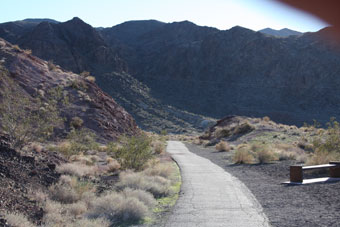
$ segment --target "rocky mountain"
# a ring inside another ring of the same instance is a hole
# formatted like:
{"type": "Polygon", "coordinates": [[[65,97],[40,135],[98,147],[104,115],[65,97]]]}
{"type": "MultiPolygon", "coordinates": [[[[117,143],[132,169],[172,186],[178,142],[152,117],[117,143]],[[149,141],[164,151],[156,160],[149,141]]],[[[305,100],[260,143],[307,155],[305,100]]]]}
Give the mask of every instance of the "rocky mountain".
{"type": "MultiPolygon", "coordinates": [[[[253,116],[255,117],[268,116],[276,121],[292,124],[301,124],[312,120],[327,121],[330,116],[338,116],[337,106],[340,100],[340,94],[336,89],[340,82],[338,75],[340,55],[338,48],[320,38],[332,29],[328,28],[315,33],[308,33],[298,36],[290,36],[284,39],[268,35],[237,26],[228,30],[222,31],[214,28],[198,26],[188,21],[167,23],[152,20],[146,21],[131,21],[109,28],[95,29],[78,18],[64,23],[54,24],[43,22],[23,33],[15,33],[18,38],[14,42],[21,47],[31,49],[32,53],[46,60],[51,60],[74,72],[89,71],[96,77],[99,86],[119,101],[119,103],[129,110],[142,127],[150,129],[159,128],[162,123],[166,129],[170,125],[170,119],[175,117],[179,122],[187,122],[187,118],[191,119],[190,125],[197,128],[197,122],[203,122],[204,118],[196,115],[201,115],[217,118],[230,114],[253,116]],[[165,106],[171,106],[169,111],[165,106]],[[175,114],[171,109],[176,109],[175,114]]],[[[183,123],[177,123],[174,125],[182,127],[183,123]]]]}
{"type": "Polygon", "coordinates": [[[302,35],[303,33],[286,28],[285,28],[278,30],[273,29],[269,28],[264,28],[266,29],[259,30],[259,32],[269,35],[279,37],[286,37],[294,35],[296,36],[298,35],[302,35]]]}
{"type": "Polygon", "coordinates": [[[66,121],[64,125],[61,129],[61,133],[65,132],[69,129],[72,118],[77,117],[83,120],[83,126],[95,132],[102,140],[112,140],[123,134],[129,135],[133,135],[140,132],[132,116],[127,112],[109,96],[100,89],[90,78],[86,78],[68,71],[66,71],[59,67],[38,58],[32,55],[26,50],[22,50],[16,46],[14,46],[0,38],[0,59],[2,62],[0,84],[2,89],[9,84],[8,80],[13,80],[17,86],[14,89],[18,96],[29,99],[38,95],[45,96],[52,89],[58,87],[61,89],[63,97],[68,101],[67,105],[59,106],[62,117],[64,117],[66,121]]]}
{"type": "Polygon", "coordinates": [[[225,31],[220,31],[212,28],[200,27],[187,21],[176,23],[166,24],[149,32],[135,35],[139,41],[132,44],[119,34],[117,27],[109,28],[112,37],[120,37],[119,41],[128,46],[130,55],[124,56],[129,66],[133,76],[150,87],[153,96],[176,107],[187,111],[217,118],[230,114],[253,116],[269,116],[277,121],[292,124],[298,124],[315,119],[326,122],[330,116],[338,116],[336,109],[339,102],[339,94],[335,88],[340,81],[338,77],[340,53],[336,47],[321,38],[323,34],[328,33],[331,28],[322,30],[316,33],[307,33],[301,36],[291,36],[284,39],[267,35],[237,26],[225,31]]]}

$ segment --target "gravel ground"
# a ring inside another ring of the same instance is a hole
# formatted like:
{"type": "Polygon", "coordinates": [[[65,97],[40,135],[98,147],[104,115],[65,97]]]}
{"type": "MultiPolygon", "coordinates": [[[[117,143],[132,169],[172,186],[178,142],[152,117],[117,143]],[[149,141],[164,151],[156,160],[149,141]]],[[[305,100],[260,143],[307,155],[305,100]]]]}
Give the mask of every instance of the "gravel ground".
{"type": "Polygon", "coordinates": [[[282,185],[281,183],[289,179],[289,161],[279,162],[274,164],[254,165],[233,165],[230,160],[231,154],[226,152],[216,152],[213,147],[209,149],[187,143],[186,145],[190,151],[198,155],[206,158],[225,169],[225,170],[241,180],[253,193],[262,206],[272,226],[286,227],[287,226],[340,226],[340,182],[323,184],[317,184],[293,186],[282,185]]]}

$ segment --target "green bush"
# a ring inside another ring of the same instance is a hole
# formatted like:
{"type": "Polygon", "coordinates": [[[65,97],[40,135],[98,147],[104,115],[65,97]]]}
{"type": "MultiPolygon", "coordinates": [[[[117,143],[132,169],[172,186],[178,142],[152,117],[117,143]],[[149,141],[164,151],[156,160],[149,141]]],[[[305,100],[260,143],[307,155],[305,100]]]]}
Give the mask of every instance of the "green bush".
{"type": "Polygon", "coordinates": [[[328,129],[324,131],[322,130],[319,131],[319,135],[313,140],[313,144],[314,152],[310,159],[308,160],[308,164],[325,164],[329,162],[329,161],[340,160],[340,127],[339,122],[336,121],[335,118],[331,118],[329,123],[327,123],[328,129]]]}
{"type": "Polygon", "coordinates": [[[81,118],[76,116],[77,117],[74,117],[71,119],[70,126],[76,129],[77,129],[81,128],[84,122],[81,118]]]}
{"type": "Polygon", "coordinates": [[[121,169],[133,169],[137,171],[143,170],[146,164],[152,157],[153,152],[151,145],[152,139],[144,135],[137,136],[133,136],[129,138],[125,137],[120,139],[122,146],[117,146],[114,144],[109,144],[108,149],[114,157],[121,165],[121,169]]]}

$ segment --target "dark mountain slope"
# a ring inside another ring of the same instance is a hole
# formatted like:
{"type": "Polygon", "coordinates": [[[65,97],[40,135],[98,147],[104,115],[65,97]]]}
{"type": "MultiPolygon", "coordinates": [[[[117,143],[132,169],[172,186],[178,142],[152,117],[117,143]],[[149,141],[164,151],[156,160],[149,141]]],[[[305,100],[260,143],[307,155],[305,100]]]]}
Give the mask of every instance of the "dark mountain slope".
{"type": "Polygon", "coordinates": [[[340,68],[339,64],[340,54],[333,46],[324,43],[319,33],[308,33],[300,37],[290,37],[283,39],[264,35],[238,26],[226,31],[212,30],[193,25],[188,27],[186,22],[170,24],[143,35],[139,41],[142,45],[130,45],[129,47],[135,49],[136,56],[130,59],[126,59],[134,76],[149,86],[153,96],[179,108],[214,117],[220,117],[226,114],[237,114],[259,116],[268,115],[274,119],[282,122],[299,124],[314,119],[325,121],[331,116],[338,116],[336,107],[339,103],[339,95],[336,88],[340,82],[338,75],[340,68]],[[201,31],[196,35],[192,35],[195,30],[201,31]]]}
{"type": "MultiPolygon", "coordinates": [[[[230,114],[257,116],[269,116],[278,122],[299,124],[314,119],[327,122],[330,116],[339,116],[337,109],[340,99],[340,93],[337,88],[340,83],[339,75],[340,69],[340,52],[330,43],[325,42],[321,37],[333,28],[324,29],[316,33],[306,33],[300,36],[290,36],[286,38],[278,38],[240,27],[235,27],[229,30],[221,31],[214,28],[201,27],[187,21],[172,23],[164,23],[156,21],[131,21],[109,28],[95,29],[75,17],[74,19],[64,23],[54,24],[43,22],[28,33],[22,34],[16,43],[25,48],[32,49],[33,53],[47,60],[51,59],[66,68],[78,72],[87,70],[96,76],[98,85],[115,98],[135,116],[144,128],[154,128],[153,122],[158,125],[163,120],[175,114],[163,108],[168,105],[191,112],[217,118],[230,114]],[[143,100],[142,108],[135,103],[141,96],[143,100]],[[148,122],[151,117],[157,117],[158,121],[148,122]],[[146,87],[148,92],[144,92],[146,87]]],[[[170,119],[164,126],[169,128],[170,119]]],[[[186,119],[176,115],[182,122],[186,119]]]]}

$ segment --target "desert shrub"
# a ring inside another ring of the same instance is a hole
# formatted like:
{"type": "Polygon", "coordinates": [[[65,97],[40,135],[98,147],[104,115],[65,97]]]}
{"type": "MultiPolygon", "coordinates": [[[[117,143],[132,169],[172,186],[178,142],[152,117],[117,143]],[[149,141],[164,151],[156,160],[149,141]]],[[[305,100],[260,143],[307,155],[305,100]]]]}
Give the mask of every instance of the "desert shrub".
{"type": "Polygon", "coordinates": [[[9,225],[9,226],[14,227],[33,227],[36,226],[32,224],[24,215],[17,213],[5,213],[4,217],[9,225]]]}
{"type": "Polygon", "coordinates": [[[50,186],[49,189],[50,198],[55,201],[68,204],[76,202],[80,199],[80,197],[76,191],[70,185],[66,184],[57,184],[50,186]]]}
{"type": "Polygon", "coordinates": [[[216,143],[215,149],[218,151],[223,152],[221,151],[225,151],[227,152],[231,150],[231,149],[228,143],[224,141],[220,141],[217,145],[216,143]]]}
{"type": "Polygon", "coordinates": [[[61,143],[57,146],[52,148],[53,147],[49,148],[58,152],[62,153],[65,157],[69,158],[73,155],[76,155],[82,152],[94,151],[98,149],[99,145],[96,141],[96,135],[89,130],[84,128],[82,128],[78,130],[73,128],[69,133],[67,137],[67,140],[61,143]]]}
{"type": "Polygon", "coordinates": [[[49,187],[49,191],[50,197],[53,200],[58,201],[62,203],[68,204],[73,203],[78,201],[82,198],[83,194],[87,192],[91,192],[93,189],[93,185],[87,181],[83,180],[78,180],[76,177],[62,176],[59,181],[55,184],[49,187]]]}
{"type": "Polygon", "coordinates": [[[240,124],[241,125],[236,126],[233,132],[233,134],[245,134],[250,132],[254,130],[256,128],[248,122],[247,121],[240,124]]]}
{"type": "Polygon", "coordinates": [[[230,129],[224,128],[217,128],[214,133],[215,137],[220,138],[228,137],[228,136],[232,135],[232,131],[231,133],[230,129]]]}
{"type": "Polygon", "coordinates": [[[133,169],[138,171],[143,169],[148,160],[152,159],[151,139],[144,135],[138,136],[133,136],[129,138],[121,138],[122,147],[114,145],[109,145],[109,150],[111,150],[114,157],[121,165],[121,169],[133,169]]]}
{"type": "Polygon", "coordinates": [[[259,163],[268,163],[273,161],[278,160],[278,156],[276,155],[272,149],[272,148],[267,145],[263,144],[252,144],[250,148],[252,152],[256,157],[259,163]]]}
{"type": "Polygon", "coordinates": [[[136,198],[140,201],[144,203],[147,207],[151,207],[152,209],[156,203],[156,201],[151,193],[147,192],[143,190],[137,189],[125,188],[122,192],[123,195],[127,198],[136,198]]]}
{"type": "Polygon", "coordinates": [[[89,166],[78,162],[74,162],[72,163],[65,163],[58,166],[57,167],[56,169],[58,173],[63,174],[67,174],[73,176],[81,177],[86,176],[93,176],[97,174],[97,168],[94,166],[89,166]]]}
{"type": "Polygon", "coordinates": [[[72,223],[68,223],[68,226],[71,227],[107,227],[111,226],[110,222],[107,219],[103,218],[91,219],[81,218],[83,219],[78,219],[76,220],[72,223]]]}
{"type": "Polygon", "coordinates": [[[88,211],[87,216],[90,218],[104,218],[108,220],[112,223],[128,222],[136,222],[147,216],[148,212],[148,207],[143,203],[136,198],[132,197],[133,198],[128,198],[120,193],[112,192],[104,196],[97,198],[93,203],[93,207],[88,211]]]}
{"type": "Polygon", "coordinates": [[[163,178],[165,177],[157,176],[148,176],[142,173],[126,172],[122,172],[119,177],[119,181],[116,185],[117,187],[121,189],[126,188],[139,189],[150,192],[152,194],[157,198],[166,196],[171,194],[171,190],[170,187],[171,183],[170,180],[163,178]]]}
{"type": "Polygon", "coordinates": [[[79,78],[75,78],[77,79],[72,80],[71,85],[72,88],[78,90],[82,91],[86,91],[88,88],[87,84],[86,83],[83,79],[79,78]]]}
{"type": "Polygon", "coordinates": [[[156,154],[160,154],[164,152],[165,150],[165,144],[163,142],[159,141],[156,141],[152,143],[152,148],[153,146],[154,151],[156,154]]]}
{"type": "Polygon", "coordinates": [[[43,226],[66,226],[70,225],[72,221],[72,217],[69,216],[66,212],[64,205],[58,202],[50,200],[47,200],[43,208],[45,213],[43,217],[42,222],[43,226]]]}
{"type": "Polygon", "coordinates": [[[85,79],[90,82],[94,83],[96,80],[97,79],[93,76],[87,76],[85,79]]]}
{"type": "Polygon", "coordinates": [[[32,50],[30,49],[26,49],[25,48],[24,53],[28,55],[32,54],[32,50]]]}
{"type": "Polygon", "coordinates": [[[314,151],[314,147],[313,144],[307,142],[301,141],[299,141],[297,145],[298,147],[308,152],[312,152],[314,151]]]}
{"type": "Polygon", "coordinates": [[[262,164],[263,163],[269,163],[273,161],[277,160],[277,157],[274,152],[268,149],[263,149],[259,151],[256,154],[256,155],[258,162],[262,164]]]}
{"type": "Polygon", "coordinates": [[[237,164],[252,164],[254,162],[254,158],[252,154],[248,148],[246,147],[241,147],[237,149],[233,156],[233,162],[237,164]]]}
{"type": "Polygon", "coordinates": [[[77,129],[81,128],[84,122],[81,118],[76,116],[77,117],[74,117],[71,119],[70,126],[76,129],[77,129]]]}
{"type": "Polygon", "coordinates": [[[56,70],[56,67],[52,60],[49,60],[47,64],[49,70],[52,71],[56,70]]]}
{"type": "Polygon", "coordinates": [[[77,217],[83,214],[87,211],[87,207],[86,203],[82,202],[83,201],[78,201],[78,202],[70,204],[68,204],[65,206],[65,210],[67,210],[68,214],[72,216],[77,217]]]}
{"type": "Polygon", "coordinates": [[[264,116],[266,117],[263,117],[263,121],[268,122],[270,121],[270,118],[268,116],[264,116]]]}
{"type": "Polygon", "coordinates": [[[109,157],[105,160],[107,161],[106,170],[108,172],[114,172],[121,168],[121,166],[118,161],[110,157],[109,157]]]}
{"type": "Polygon", "coordinates": [[[328,129],[325,131],[320,131],[318,136],[313,140],[314,153],[308,161],[309,164],[324,164],[329,162],[330,161],[335,160],[339,160],[340,158],[340,127],[339,123],[334,119],[336,118],[331,118],[330,122],[328,124],[327,122],[328,129]]]}
{"type": "Polygon", "coordinates": [[[150,167],[144,170],[143,173],[149,176],[159,176],[163,177],[167,179],[171,178],[174,174],[176,170],[173,164],[168,162],[166,163],[160,163],[153,165],[150,167]]]}

